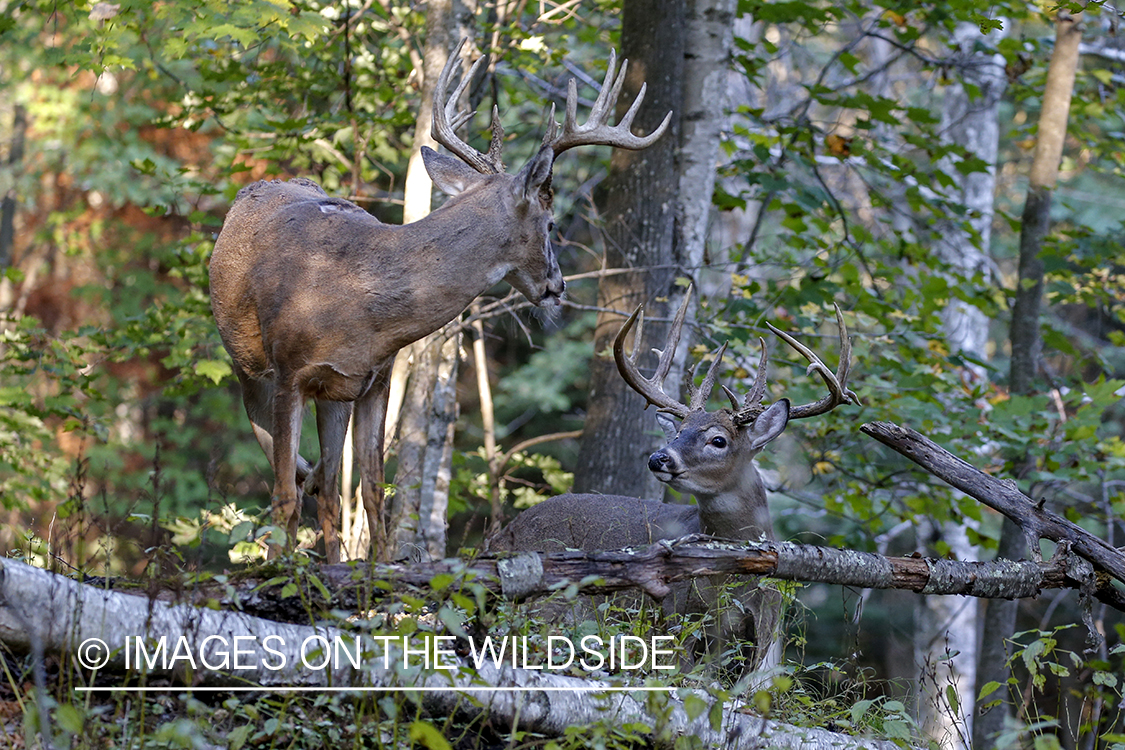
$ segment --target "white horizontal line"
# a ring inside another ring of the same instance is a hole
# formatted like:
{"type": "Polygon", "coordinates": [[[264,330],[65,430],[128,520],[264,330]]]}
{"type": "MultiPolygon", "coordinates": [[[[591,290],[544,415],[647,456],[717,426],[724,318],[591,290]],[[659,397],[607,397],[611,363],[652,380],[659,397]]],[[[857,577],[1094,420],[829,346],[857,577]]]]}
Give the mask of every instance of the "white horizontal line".
{"type": "Polygon", "coordinates": [[[185,687],[146,687],[75,687],[78,692],[268,692],[409,692],[591,692],[669,692],[679,688],[650,686],[632,687],[571,687],[549,686],[540,687],[528,686],[477,686],[457,687],[449,686],[427,687],[381,687],[377,686],[335,687],[306,686],[234,687],[213,687],[207,686],[185,687]]]}

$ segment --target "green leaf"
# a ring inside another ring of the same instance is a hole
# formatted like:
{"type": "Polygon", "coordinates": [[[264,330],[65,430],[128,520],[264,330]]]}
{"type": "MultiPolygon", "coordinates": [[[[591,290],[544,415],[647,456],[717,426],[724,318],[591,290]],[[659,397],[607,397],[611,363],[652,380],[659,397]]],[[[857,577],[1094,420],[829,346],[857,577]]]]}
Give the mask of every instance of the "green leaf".
{"type": "Polygon", "coordinates": [[[228,733],[226,739],[226,746],[232,750],[240,750],[246,743],[254,727],[250,724],[244,724],[228,733]]]}
{"type": "Polygon", "coordinates": [[[954,715],[958,715],[960,711],[960,698],[957,689],[954,685],[951,684],[946,686],[946,699],[949,706],[954,715]]]}
{"type": "Polygon", "coordinates": [[[874,702],[873,700],[866,699],[855,702],[850,710],[850,718],[853,724],[857,724],[874,702]]]}
{"type": "Polygon", "coordinates": [[[230,365],[227,361],[221,360],[202,360],[195,364],[194,370],[198,375],[209,378],[217,385],[225,378],[232,374],[232,370],[230,365]]]}
{"type": "Polygon", "coordinates": [[[74,735],[78,735],[82,734],[84,725],[83,713],[76,707],[71,704],[63,704],[58,706],[55,712],[55,719],[64,730],[70,734],[74,735]]]}
{"type": "Polygon", "coordinates": [[[708,702],[694,693],[690,693],[683,701],[683,707],[688,716],[689,720],[693,721],[701,715],[708,707],[708,702]]]}
{"type": "Polygon", "coordinates": [[[980,691],[978,697],[978,701],[982,700],[994,692],[1001,687],[1001,683],[994,681],[990,681],[983,686],[980,691]]]}
{"type": "Polygon", "coordinates": [[[410,724],[409,736],[412,741],[420,743],[429,750],[452,750],[452,746],[432,724],[422,721],[416,721],[410,724]]]}

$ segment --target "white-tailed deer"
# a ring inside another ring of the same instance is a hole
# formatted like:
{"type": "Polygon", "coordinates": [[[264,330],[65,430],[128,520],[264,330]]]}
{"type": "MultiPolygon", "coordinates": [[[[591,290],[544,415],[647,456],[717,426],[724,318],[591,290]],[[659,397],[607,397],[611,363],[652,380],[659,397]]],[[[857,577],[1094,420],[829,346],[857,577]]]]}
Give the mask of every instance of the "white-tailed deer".
{"type": "MultiPolygon", "coordinates": [[[[662,385],[671,367],[687,307],[687,296],[674,321],[654,375],[644,379],[636,365],[643,324],[642,307],[633,313],[615,339],[614,354],[619,371],[627,383],[658,410],[657,416],[670,441],[649,457],[648,467],[662,482],[697,499],[696,507],[630,497],[576,494],[553,497],[525,511],[489,541],[489,551],[512,550],[560,551],[565,549],[602,550],[644,545],[697,533],[733,540],[775,539],[764,487],[753,460],[762,448],[780,434],[790,420],[820,415],[844,403],[860,403],[846,385],[850,362],[850,343],[841,312],[836,310],[841,350],[838,368],[834,374],[809,348],[770,325],[772,331],[811,362],[807,371],[820,375],[830,393],[815,403],[794,407],[784,397],[765,408],[767,357],[764,340],[756,380],[741,403],[727,387],[722,388],[732,406],[709,412],[706,408],[726,346],[720,347],[699,388],[689,383],[689,402],[684,404],[664,392],[662,385]],[[640,316],[632,357],[625,355],[625,340],[640,316]]],[[[781,609],[780,594],[750,582],[737,590],[741,605],[715,612],[718,582],[675,586],[665,603],[665,612],[714,612],[718,631],[709,633],[713,648],[737,640],[747,644],[743,662],[750,668],[759,665],[774,637],[781,609]]]]}
{"type": "Polygon", "coordinates": [[[602,144],[629,149],[644,149],[663,134],[670,116],[646,138],[633,135],[629,129],[644,96],[644,87],[617,126],[607,125],[625,79],[626,61],[615,76],[615,56],[611,54],[605,81],[585,125],[576,123],[576,83],[571,79],[564,123],[560,132],[551,109],[550,125],[537,154],[517,174],[505,174],[501,157],[503,131],[494,107],[490,149],[483,155],[454,134],[472,115],[457,112],[457,100],[486,57],[479,58],[448,99],[446,94],[464,39],[440,75],[434,92],[433,133],[458,159],[423,148],[424,165],[437,187],[450,197],[443,206],[420,221],[401,226],[383,224],[351,202],[331,197],[310,180],[260,181],[240,190],[216,242],[210,265],[212,308],[223,342],[231,356],[254,431],[275,472],[271,516],[292,546],[299,521],[299,482],[316,497],[328,562],[340,560],[338,477],[347,423],[355,406],[354,443],[361,476],[361,493],[377,558],[389,556],[383,517],[383,445],[389,374],[397,351],[455,319],[476,297],[504,278],[535,305],[558,306],[565,285],[549,237],[553,226],[551,179],[553,160],[575,146],[602,144]],[[304,400],[315,399],[321,460],[312,468],[297,453],[304,400]]]}

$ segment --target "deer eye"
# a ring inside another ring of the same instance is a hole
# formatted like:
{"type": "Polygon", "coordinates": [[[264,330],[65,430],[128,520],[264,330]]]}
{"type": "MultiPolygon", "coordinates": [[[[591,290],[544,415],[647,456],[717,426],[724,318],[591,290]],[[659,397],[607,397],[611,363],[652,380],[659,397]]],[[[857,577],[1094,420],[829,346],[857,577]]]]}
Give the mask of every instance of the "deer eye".
{"type": "Polygon", "coordinates": [[[555,222],[552,220],[548,222],[547,227],[547,232],[550,233],[554,231],[555,227],[555,222]]]}
{"type": "Polygon", "coordinates": [[[718,448],[725,448],[727,445],[727,441],[725,437],[720,436],[716,436],[709,440],[709,444],[714,446],[718,448]]]}

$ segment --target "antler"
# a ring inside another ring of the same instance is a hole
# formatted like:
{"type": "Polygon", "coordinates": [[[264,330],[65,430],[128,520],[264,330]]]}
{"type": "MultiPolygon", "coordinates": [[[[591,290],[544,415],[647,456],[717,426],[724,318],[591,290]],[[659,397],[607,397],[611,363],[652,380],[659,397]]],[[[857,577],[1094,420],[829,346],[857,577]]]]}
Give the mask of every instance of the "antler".
{"type": "Polygon", "coordinates": [[[679,341],[691,296],[691,288],[689,287],[674,319],[663,351],[659,351],[659,361],[653,376],[647,379],[640,375],[636,365],[643,333],[643,304],[639,305],[620,330],[614,342],[614,355],[619,371],[626,383],[660,410],[682,419],[690,412],[704,410],[716,381],[717,373],[727,346],[726,342],[718,349],[703,381],[697,389],[694,385],[694,379],[702,360],[691,369],[688,387],[689,403],[685,404],[663,392],[663,383],[670,371],[675,351],[679,341]],[[625,341],[632,327],[639,319],[632,355],[627,358],[624,352],[625,341]]]}
{"type": "MultiPolygon", "coordinates": [[[[614,355],[619,371],[626,383],[661,411],[682,419],[694,411],[704,410],[715,383],[718,369],[726,349],[725,343],[718,349],[703,381],[697,389],[692,383],[702,361],[693,366],[688,386],[689,404],[681,403],[663,391],[663,383],[671,368],[674,353],[679,341],[690,297],[690,288],[673,321],[665,348],[659,354],[659,362],[652,377],[646,379],[638,372],[637,363],[643,329],[643,305],[639,305],[620,330],[614,342],[614,355]],[[625,342],[635,323],[637,327],[632,356],[625,356],[625,342]]],[[[835,310],[841,344],[840,359],[837,370],[834,374],[814,352],[788,334],[767,323],[768,328],[809,361],[808,374],[817,373],[828,387],[829,394],[816,402],[790,408],[789,419],[798,419],[821,415],[844,403],[860,404],[858,396],[846,386],[850,369],[851,345],[841,311],[836,304],[835,310]]],[[[735,425],[752,423],[764,410],[760,403],[766,394],[766,378],[768,359],[764,340],[759,339],[762,350],[755,381],[740,405],[735,394],[725,386],[721,386],[731,404],[735,425]]]]}
{"type": "Polygon", "coordinates": [[[578,125],[576,121],[577,103],[577,83],[572,77],[569,82],[565,117],[561,135],[555,120],[555,108],[552,104],[548,129],[543,141],[543,147],[550,146],[556,156],[571,148],[582,145],[607,145],[634,150],[643,149],[655,142],[665,132],[673,112],[668,113],[661,124],[648,136],[640,137],[633,135],[630,130],[634,118],[644,98],[647,86],[643,83],[637,96],[627,112],[616,126],[608,126],[607,122],[613,110],[624,83],[628,60],[623,61],[619,72],[615,77],[616,53],[611,50],[606,77],[585,125],[578,125]]]}
{"type": "Polygon", "coordinates": [[[764,340],[759,338],[761,353],[755,381],[751,389],[746,395],[741,407],[734,393],[724,386],[722,386],[724,392],[730,401],[734,414],[733,419],[736,425],[747,424],[754,421],[764,409],[760,404],[766,393],[766,375],[768,368],[768,356],[764,340]]]}
{"type": "Polygon", "coordinates": [[[827,386],[829,394],[816,402],[790,408],[789,419],[797,419],[811,417],[825,413],[844,403],[860,404],[858,396],[845,386],[850,369],[851,347],[847,331],[839,305],[834,305],[841,345],[840,357],[837,370],[834,374],[815,353],[786,333],[766,322],[770,330],[782,339],[810,362],[806,374],[818,374],[827,386]]]}
{"type": "Polygon", "coordinates": [[[451,97],[446,98],[446,91],[460,57],[460,51],[467,40],[463,37],[454,52],[449,56],[436,84],[433,96],[432,133],[434,139],[467,164],[483,174],[499,174],[504,172],[501,153],[502,147],[503,129],[499,119],[497,107],[493,106],[491,129],[492,133],[488,155],[482,154],[459,138],[454,132],[472,118],[473,112],[457,112],[457,103],[465,89],[481,65],[489,59],[487,55],[477,58],[468,74],[463,77],[451,97]]]}
{"type": "MultiPolygon", "coordinates": [[[[617,334],[613,346],[615,360],[620,373],[627,384],[660,410],[682,419],[694,408],[677,401],[663,391],[663,383],[671,368],[676,348],[678,344],[690,297],[690,289],[673,320],[665,347],[659,354],[658,365],[652,378],[647,379],[642,376],[637,368],[637,363],[643,331],[643,304],[638,306],[617,334]],[[635,337],[632,355],[627,357],[624,350],[627,336],[639,318],[639,323],[635,337]]],[[[712,383],[715,364],[707,374],[712,383]]],[[[696,400],[693,395],[692,402],[696,400]]]]}

